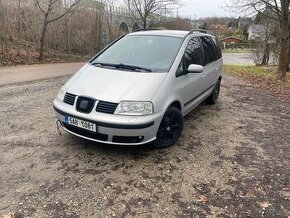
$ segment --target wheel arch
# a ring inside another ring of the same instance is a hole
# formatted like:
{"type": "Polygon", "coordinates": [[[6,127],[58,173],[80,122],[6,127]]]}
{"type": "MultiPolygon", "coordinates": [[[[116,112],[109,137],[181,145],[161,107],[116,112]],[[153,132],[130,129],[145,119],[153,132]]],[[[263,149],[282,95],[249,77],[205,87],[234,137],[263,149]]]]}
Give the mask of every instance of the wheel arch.
{"type": "Polygon", "coordinates": [[[182,111],[181,103],[177,100],[176,100],[170,104],[168,108],[171,106],[175,107],[181,111],[182,111]]]}

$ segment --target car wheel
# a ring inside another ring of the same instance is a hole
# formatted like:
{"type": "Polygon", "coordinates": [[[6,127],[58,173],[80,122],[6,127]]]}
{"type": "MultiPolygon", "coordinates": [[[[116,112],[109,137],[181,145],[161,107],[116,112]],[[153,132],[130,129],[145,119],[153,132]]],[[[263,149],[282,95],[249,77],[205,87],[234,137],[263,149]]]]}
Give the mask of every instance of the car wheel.
{"type": "Polygon", "coordinates": [[[207,99],[207,101],[209,104],[213,104],[212,105],[217,103],[218,101],[220,90],[221,80],[219,79],[216,83],[214,88],[211,94],[207,99]]]}
{"type": "Polygon", "coordinates": [[[165,148],[171,146],[175,144],[179,138],[182,132],[183,126],[183,118],[181,113],[179,109],[171,106],[166,112],[162,120],[159,128],[157,134],[156,139],[154,142],[154,146],[157,148],[165,148]]]}

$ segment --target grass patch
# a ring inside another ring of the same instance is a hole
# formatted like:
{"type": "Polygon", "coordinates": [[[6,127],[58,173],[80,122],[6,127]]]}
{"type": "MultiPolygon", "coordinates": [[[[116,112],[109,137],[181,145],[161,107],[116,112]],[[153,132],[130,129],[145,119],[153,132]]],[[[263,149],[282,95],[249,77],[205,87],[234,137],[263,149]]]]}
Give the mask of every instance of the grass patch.
{"type": "Polygon", "coordinates": [[[275,67],[250,66],[236,65],[224,65],[224,72],[227,73],[233,74],[237,74],[247,79],[251,82],[261,86],[267,87],[268,86],[276,86],[277,89],[290,89],[290,75],[287,75],[285,83],[277,79],[277,68],[275,67]]]}
{"type": "Polygon", "coordinates": [[[271,68],[262,67],[258,66],[252,66],[234,65],[224,65],[224,71],[227,73],[234,73],[246,75],[251,75],[268,78],[271,79],[276,80],[277,76],[276,77],[275,69],[271,68]]]}

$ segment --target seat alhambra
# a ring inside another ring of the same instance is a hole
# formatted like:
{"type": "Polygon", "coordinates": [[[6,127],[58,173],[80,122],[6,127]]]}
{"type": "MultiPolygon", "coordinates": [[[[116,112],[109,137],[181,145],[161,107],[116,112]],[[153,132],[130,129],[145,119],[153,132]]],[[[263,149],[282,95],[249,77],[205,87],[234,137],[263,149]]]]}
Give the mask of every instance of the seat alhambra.
{"type": "Polygon", "coordinates": [[[208,34],[204,31],[190,31],[149,30],[131,33],[120,38],[107,47],[88,62],[64,84],[53,104],[57,117],[63,129],[69,133],[92,141],[110,144],[137,145],[152,142],[157,148],[164,148],[175,144],[182,133],[183,125],[183,117],[205,100],[211,104],[217,103],[220,89],[222,66],[222,54],[217,40],[212,34],[208,34]]]}

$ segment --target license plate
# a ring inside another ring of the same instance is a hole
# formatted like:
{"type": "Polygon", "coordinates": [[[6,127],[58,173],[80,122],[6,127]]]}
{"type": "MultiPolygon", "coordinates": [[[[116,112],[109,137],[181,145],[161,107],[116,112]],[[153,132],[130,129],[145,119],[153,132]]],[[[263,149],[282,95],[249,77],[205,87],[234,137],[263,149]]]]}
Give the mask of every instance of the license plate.
{"type": "Polygon", "coordinates": [[[65,123],[78,127],[84,129],[94,132],[96,132],[96,124],[81,120],[81,119],[74,118],[69,116],[65,116],[65,123]]]}

